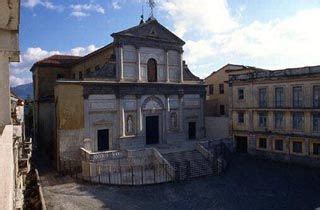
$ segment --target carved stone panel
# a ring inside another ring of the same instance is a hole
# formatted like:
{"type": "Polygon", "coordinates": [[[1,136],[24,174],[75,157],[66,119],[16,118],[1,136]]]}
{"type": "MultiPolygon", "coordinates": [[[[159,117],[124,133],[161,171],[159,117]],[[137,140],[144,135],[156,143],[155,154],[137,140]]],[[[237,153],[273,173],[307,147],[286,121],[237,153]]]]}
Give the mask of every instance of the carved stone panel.
{"type": "Polygon", "coordinates": [[[135,80],[137,75],[136,70],[136,65],[129,64],[125,64],[127,65],[124,65],[124,78],[126,78],[128,80],[135,80]]]}
{"type": "Polygon", "coordinates": [[[158,76],[157,74],[158,80],[158,81],[162,82],[166,80],[165,75],[165,69],[163,65],[158,65],[157,68],[157,72],[158,76]]]}
{"type": "Polygon", "coordinates": [[[169,108],[172,109],[177,109],[179,106],[179,99],[173,98],[171,99],[170,97],[169,102],[169,108]]]}
{"type": "Polygon", "coordinates": [[[173,81],[179,81],[180,79],[180,71],[179,67],[175,66],[171,66],[170,68],[169,66],[169,72],[170,80],[173,81]]]}
{"type": "Polygon", "coordinates": [[[179,53],[176,51],[169,51],[169,65],[173,65],[178,66],[180,65],[180,59],[181,61],[179,53]]]}
{"type": "Polygon", "coordinates": [[[136,100],[125,100],[124,105],[124,109],[126,110],[130,110],[132,111],[137,109],[137,104],[136,100]]]}
{"type": "Polygon", "coordinates": [[[143,111],[144,110],[159,110],[164,109],[164,107],[163,103],[160,98],[153,96],[148,97],[143,103],[142,106],[143,111]]]}
{"type": "Polygon", "coordinates": [[[141,55],[141,63],[145,64],[149,61],[148,60],[152,58],[156,60],[158,65],[164,65],[165,63],[164,51],[160,49],[154,48],[142,48],[140,49],[141,55]]]}
{"type": "Polygon", "coordinates": [[[136,113],[134,112],[126,112],[125,115],[125,131],[127,136],[130,135],[134,135],[136,132],[136,125],[137,127],[136,118],[136,113]]]}
{"type": "Polygon", "coordinates": [[[136,62],[137,60],[137,53],[136,51],[132,51],[124,50],[124,56],[123,54],[124,58],[124,62],[136,62]]]}
{"type": "Polygon", "coordinates": [[[170,116],[169,120],[170,120],[169,124],[170,126],[170,130],[175,130],[179,129],[179,123],[178,112],[176,110],[172,110],[171,112],[170,110],[170,116]]]}
{"type": "Polygon", "coordinates": [[[115,104],[115,100],[90,100],[89,105],[89,109],[92,111],[107,110],[105,109],[111,110],[115,110],[116,106],[115,104]]]}
{"type": "Polygon", "coordinates": [[[0,22],[0,29],[13,30],[18,30],[19,22],[19,13],[20,15],[19,8],[19,2],[21,1],[15,0],[3,0],[1,1],[0,2],[0,17],[1,15],[0,22]]]}
{"type": "Polygon", "coordinates": [[[199,108],[200,106],[200,100],[198,99],[186,99],[184,102],[185,107],[188,108],[199,108]]]}

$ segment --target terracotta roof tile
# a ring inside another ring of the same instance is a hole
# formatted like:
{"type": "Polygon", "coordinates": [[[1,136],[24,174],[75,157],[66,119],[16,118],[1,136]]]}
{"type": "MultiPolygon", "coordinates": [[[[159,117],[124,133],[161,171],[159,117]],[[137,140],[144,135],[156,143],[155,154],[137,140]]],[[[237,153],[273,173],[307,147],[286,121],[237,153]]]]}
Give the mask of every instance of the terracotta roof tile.
{"type": "Polygon", "coordinates": [[[76,61],[81,58],[80,56],[62,55],[54,55],[39,61],[36,63],[34,64],[37,65],[41,66],[44,65],[51,65],[55,66],[68,67],[74,63],[76,61]]]}

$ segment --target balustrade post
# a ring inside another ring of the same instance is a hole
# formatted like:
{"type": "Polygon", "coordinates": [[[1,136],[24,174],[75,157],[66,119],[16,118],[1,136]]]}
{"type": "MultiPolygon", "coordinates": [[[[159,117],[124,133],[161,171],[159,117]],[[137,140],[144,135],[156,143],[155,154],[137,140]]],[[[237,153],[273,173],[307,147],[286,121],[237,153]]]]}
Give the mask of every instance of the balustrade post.
{"type": "Polygon", "coordinates": [[[133,166],[131,166],[132,180],[132,185],[134,185],[134,177],[133,166]]]}
{"type": "Polygon", "coordinates": [[[142,182],[141,181],[142,186],[144,182],[143,179],[144,179],[143,172],[143,165],[141,165],[141,180],[142,182]]]}

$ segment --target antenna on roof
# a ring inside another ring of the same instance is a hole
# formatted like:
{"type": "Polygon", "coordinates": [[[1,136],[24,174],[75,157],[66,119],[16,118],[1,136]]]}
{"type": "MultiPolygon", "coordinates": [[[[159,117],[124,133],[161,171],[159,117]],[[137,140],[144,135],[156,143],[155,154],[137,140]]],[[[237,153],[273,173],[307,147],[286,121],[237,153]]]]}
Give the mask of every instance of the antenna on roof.
{"type": "Polygon", "coordinates": [[[140,18],[141,16],[140,24],[143,24],[144,22],[144,4],[142,4],[142,12],[140,18]]]}
{"type": "Polygon", "coordinates": [[[154,19],[154,9],[156,5],[156,4],[155,0],[149,0],[149,6],[151,10],[150,13],[150,18],[153,19],[154,19]]]}

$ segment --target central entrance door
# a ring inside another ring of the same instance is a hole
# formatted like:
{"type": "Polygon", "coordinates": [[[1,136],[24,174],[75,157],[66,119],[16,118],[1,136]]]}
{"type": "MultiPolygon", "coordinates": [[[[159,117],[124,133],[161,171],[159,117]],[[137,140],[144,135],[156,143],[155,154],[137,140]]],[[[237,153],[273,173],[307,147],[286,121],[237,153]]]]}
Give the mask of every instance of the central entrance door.
{"type": "Polygon", "coordinates": [[[99,133],[97,133],[98,139],[98,151],[105,151],[109,150],[109,130],[107,129],[102,129],[104,130],[100,130],[96,131],[99,133]]]}
{"type": "Polygon", "coordinates": [[[247,153],[248,142],[247,141],[247,137],[237,136],[235,137],[236,143],[236,151],[239,153],[247,153]]]}
{"type": "Polygon", "coordinates": [[[159,117],[157,116],[147,116],[146,119],[146,144],[158,144],[159,142],[159,117]]]}
{"type": "Polygon", "coordinates": [[[191,140],[196,139],[196,122],[189,122],[188,127],[188,131],[189,139],[191,140]]]}

